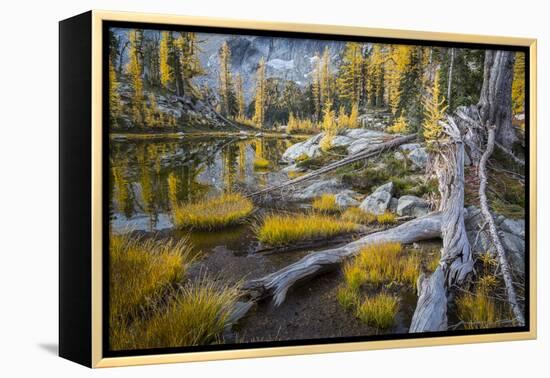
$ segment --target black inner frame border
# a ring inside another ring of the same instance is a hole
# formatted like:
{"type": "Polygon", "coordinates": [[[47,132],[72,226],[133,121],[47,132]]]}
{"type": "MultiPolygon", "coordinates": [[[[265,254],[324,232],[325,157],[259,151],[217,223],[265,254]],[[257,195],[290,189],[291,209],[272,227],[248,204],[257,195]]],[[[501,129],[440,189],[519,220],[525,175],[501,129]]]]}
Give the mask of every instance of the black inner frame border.
{"type": "Polygon", "coordinates": [[[123,357],[132,356],[250,349],[293,346],[306,346],[311,345],[390,340],[402,340],[454,336],[497,334],[530,331],[530,209],[530,111],[531,107],[530,90],[530,71],[531,67],[529,47],[508,45],[421,40],[394,38],[342,35],[302,32],[275,31],[204,26],[181,25],[124,21],[102,21],[102,134],[102,209],[103,213],[102,226],[102,271],[103,275],[102,290],[102,353],[103,357],[123,357]],[[109,346],[109,235],[109,223],[108,219],[110,195],[110,179],[109,96],[109,78],[108,71],[105,67],[109,57],[109,43],[108,32],[110,28],[133,28],[149,30],[160,30],[258,36],[287,38],[329,40],[348,42],[399,44],[441,47],[449,47],[488,50],[488,49],[521,52],[525,53],[525,174],[526,178],[525,191],[525,309],[526,324],[522,327],[507,327],[473,330],[461,330],[407,334],[393,334],[293,340],[257,342],[240,344],[225,344],[126,350],[111,350],[109,346]]]}

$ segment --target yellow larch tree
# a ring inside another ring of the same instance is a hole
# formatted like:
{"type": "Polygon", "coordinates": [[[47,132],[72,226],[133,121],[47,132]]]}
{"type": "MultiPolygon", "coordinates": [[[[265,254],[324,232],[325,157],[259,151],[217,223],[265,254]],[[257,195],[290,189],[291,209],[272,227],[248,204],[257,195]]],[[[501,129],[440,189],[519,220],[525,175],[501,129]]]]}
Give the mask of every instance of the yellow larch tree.
{"type": "Polygon", "coordinates": [[[133,123],[142,126],[144,119],[144,103],[143,84],[142,73],[141,50],[142,32],[135,29],[133,29],[128,32],[129,46],[128,58],[129,58],[126,69],[130,80],[132,90],[131,107],[131,115],[133,123]]]}
{"type": "Polygon", "coordinates": [[[159,58],[160,62],[159,66],[160,70],[160,81],[162,86],[166,87],[174,80],[173,71],[169,61],[170,57],[170,52],[172,44],[172,37],[170,32],[166,31],[162,31],[161,36],[159,50],[159,58]]]}
{"type": "Polygon", "coordinates": [[[349,109],[355,104],[359,104],[363,85],[363,63],[364,63],[361,43],[353,42],[347,42],[344,52],[342,64],[340,66],[337,82],[338,87],[339,99],[343,102],[347,104],[349,109]]]}
{"type": "Polygon", "coordinates": [[[262,57],[259,62],[259,63],[256,75],[256,80],[255,107],[255,111],[253,119],[254,124],[259,128],[263,128],[265,120],[266,94],[266,80],[265,73],[266,69],[265,62],[264,58],[262,57]]]}
{"type": "Polygon", "coordinates": [[[437,68],[432,86],[429,90],[428,96],[425,97],[424,102],[424,110],[423,135],[425,140],[429,143],[436,142],[442,135],[442,127],[440,123],[444,118],[447,107],[445,104],[445,97],[441,94],[440,83],[440,72],[437,68]]]}

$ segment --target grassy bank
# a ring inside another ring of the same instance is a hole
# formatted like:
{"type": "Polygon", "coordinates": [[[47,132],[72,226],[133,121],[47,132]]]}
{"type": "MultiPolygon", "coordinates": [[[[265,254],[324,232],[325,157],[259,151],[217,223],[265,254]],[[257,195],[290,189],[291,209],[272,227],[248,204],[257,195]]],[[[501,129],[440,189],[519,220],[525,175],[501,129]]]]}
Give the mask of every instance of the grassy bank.
{"type": "Polygon", "coordinates": [[[327,238],[341,234],[350,232],[357,231],[358,226],[351,222],[334,218],[327,215],[313,214],[300,214],[280,215],[272,214],[265,217],[260,225],[255,226],[255,233],[260,242],[273,246],[282,246],[298,241],[305,241],[320,238],[327,238]]]}
{"type": "Polygon", "coordinates": [[[192,203],[186,203],[177,205],[172,209],[172,213],[175,225],[180,228],[184,228],[200,230],[214,230],[230,226],[238,223],[251,214],[254,209],[252,201],[237,193],[232,193],[228,194],[224,194],[218,197],[205,199],[192,203]]]}

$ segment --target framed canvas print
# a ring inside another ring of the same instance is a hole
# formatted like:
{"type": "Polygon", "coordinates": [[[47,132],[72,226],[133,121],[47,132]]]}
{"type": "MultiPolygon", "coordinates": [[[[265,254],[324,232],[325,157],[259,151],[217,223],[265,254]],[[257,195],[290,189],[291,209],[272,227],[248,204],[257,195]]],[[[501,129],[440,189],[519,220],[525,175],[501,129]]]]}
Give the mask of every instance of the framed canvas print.
{"type": "Polygon", "coordinates": [[[320,25],[269,23],[161,15],[92,11],[60,22],[60,356],[88,366],[97,367],[525,339],[536,337],[535,243],[536,223],[536,41],[531,39],[464,35],[320,25]]]}

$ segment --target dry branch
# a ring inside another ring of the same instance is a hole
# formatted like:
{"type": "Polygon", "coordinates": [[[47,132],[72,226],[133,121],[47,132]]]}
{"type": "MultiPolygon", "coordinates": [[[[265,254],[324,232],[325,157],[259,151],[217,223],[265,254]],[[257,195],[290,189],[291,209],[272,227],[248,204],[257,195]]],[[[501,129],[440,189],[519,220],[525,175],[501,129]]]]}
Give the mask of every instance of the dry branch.
{"type": "Polygon", "coordinates": [[[479,166],[478,173],[480,179],[479,194],[481,211],[489,227],[489,232],[494,246],[496,250],[507,293],[508,299],[515,317],[520,326],[525,325],[524,315],[518,303],[516,293],[514,288],[511,274],[511,270],[492,215],[489,209],[486,193],[487,182],[486,167],[487,162],[494,149],[495,141],[495,126],[488,126],[488,137],[487,146],[485,151],[481,158],[479,166]]]}
{"type": "Polygon", "coordinates": [[[416,138],[416,135],[408,135],[406,136],[398,137],[382,143],[376,144],[362,151],[325,166],[321,168],[296,178],[271,187],[266,188],[256,192],[247,195],[247,197],[253,197],[261,195],[306,181],[332,171],[349,164],[372,157],[377,155],[385,150],[394,148],[402,144],[412,141],[416,138]]]}

